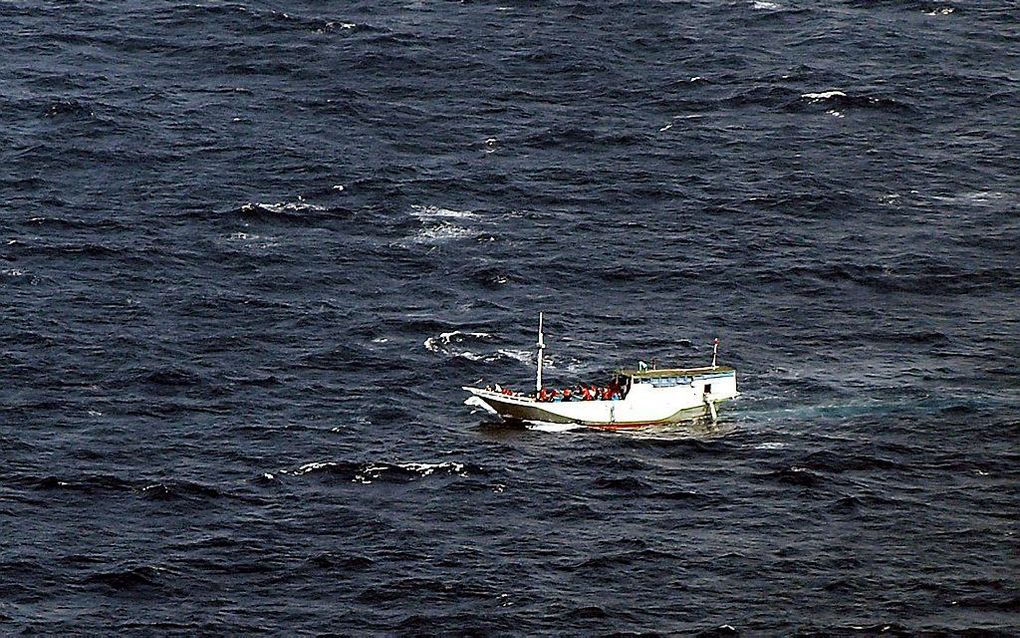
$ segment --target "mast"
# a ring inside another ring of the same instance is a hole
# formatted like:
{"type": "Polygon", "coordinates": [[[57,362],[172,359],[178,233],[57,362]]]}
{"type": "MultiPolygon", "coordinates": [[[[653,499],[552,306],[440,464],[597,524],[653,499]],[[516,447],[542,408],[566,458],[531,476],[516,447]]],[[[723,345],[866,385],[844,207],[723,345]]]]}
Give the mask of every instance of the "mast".
{"type": "Polygon", "coordinates": [[[712,367],[713,369],[717,368],[717,357],[720,340],[717,338],[714,339],[713,346],[712,367]]]}
{"type": "Polygon", "coordinates": [[[540,311],[540,318],[538,332],[537,349],[538,347],[536,384],[536,392],[540,392],[542,389],[542,378],[544,354],[543,353],[545,348],[543,332],[543,313],[540,311]]]}

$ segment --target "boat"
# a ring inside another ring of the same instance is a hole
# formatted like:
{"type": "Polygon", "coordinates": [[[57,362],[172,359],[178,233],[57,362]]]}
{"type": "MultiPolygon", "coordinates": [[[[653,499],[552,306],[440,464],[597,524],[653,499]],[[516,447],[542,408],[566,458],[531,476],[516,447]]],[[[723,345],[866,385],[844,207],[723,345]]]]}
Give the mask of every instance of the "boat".
{"type": "Polygon", "coordinates": [[[686,368],[657,368],[640,361],[636,368],[617,370],[608,383],[549,390],[543,386],[544,349],[543,316],[540,312],[537,347],[537,368],[534,392],[522,393],[497,385],[483,388],[462,386],[471,395],[464,403],[481,408],[507,422],[542,424],[570,424],[602,429],[638,428],[678,423],[706,418],[716,422],[721,404],[738,398],[735,368],[718,364],[719,338],[713,342],[712,362],[709,366],[686,368]]]}

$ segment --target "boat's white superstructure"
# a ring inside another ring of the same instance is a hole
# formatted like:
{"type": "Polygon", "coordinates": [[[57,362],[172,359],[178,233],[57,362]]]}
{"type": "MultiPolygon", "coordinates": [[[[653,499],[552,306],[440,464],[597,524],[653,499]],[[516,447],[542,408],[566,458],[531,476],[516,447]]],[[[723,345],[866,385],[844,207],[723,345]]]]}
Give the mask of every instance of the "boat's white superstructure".
{"type": "Polygon", "coordinates": [[[716,418],[719,404],[737,397],[736,372],[730,367],[717,365],[718,339],[715,344],[712,366],[692,368],[649,369],[645,366],[630,370],[618,370],[610,386],[582,388],[583,392],[548,392],[543,388],[541,375],[544,344],[540,318],[539,340],[539,363],[535,393],[523,394],[500,388],[463,387],[472,395],[466,403],[481,407],[506,420],[527,422],[570,423],[602,428],[623,428],[675,423],[703,417],[716,418]]]}

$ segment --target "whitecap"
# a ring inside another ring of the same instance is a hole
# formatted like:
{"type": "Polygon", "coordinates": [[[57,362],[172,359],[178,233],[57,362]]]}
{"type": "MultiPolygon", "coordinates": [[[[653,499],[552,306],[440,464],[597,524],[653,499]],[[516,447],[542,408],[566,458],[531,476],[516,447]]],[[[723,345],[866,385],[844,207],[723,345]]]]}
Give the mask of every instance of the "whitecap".
{"type": "Polygon", "coordinates": [[[296,202],[284,202],[270,203],[252,202],[244,204],[240,209],[244,212],[254,212],[258,209],[263,209],[278,214],[288,212],[323,211],[327,209],[322,206],[305,202],[300,196],[296,202]]]}
{"type": "MultiPolygon", "coordinates": [[[[298,476],[312,472],[324,468],[335,467],[337,464],[333,462],[313,462],[309,463],[306,463],[290,473],[293,475],[298,476]]],[[[281,472],[285,472],[282,469],[281,472]]]]}
{"type": "Polygon", "coordinates": [[[517,361],[521,363],[530,364],[535,357],[531,351],[523,350],[501,349],[496,352],[504,357],[517,361]]]}
{"type": "Polygon", "coordinates": [[[815,101],[825,100],[837,97],[845,97],[847,96],[845,92],[838,90],[833,90],[817,93],[807,93],[800,95],[803,98],[815,101]]]}
{"type": "Polygon", "coordinates": [[[752,9],[757,10],[778,10],[782,8],[779,4],[772,2],[765,1],[759,0],[752,0],[751,5],[752,9]]]}
{"type": "Polygon", "coordinates": [[[384,473],[396,468],[416,474],[421,478],[427,477],[440,470],[463,476],[467,476],[466,467],[463,463],[451,462],[430,463],[414,462],[398,463],[389,464],[368,464],[353,476],[352,481],[364,484],[370,484],[381,477],[384,473]]]}
{"type": "Polygon", "coordinates": [[[447,470],[459,475],[467,475],[465,463],[447,461],[449,462],[429,463],[417,462],[397,463],[393,465],[409,471],[413,471],[424,477],[432,474],[438,470],[447,470]]]}
{"type": "Polygon", "coordinates": [[[443,349],[442,346],[462,342],[468,339],[480,339],[482,340],[491,339],[492,335],[484,332],[474,332],[453,331],[442,333],[436,337],[430,337],[424,341],[424,346],[429,350],[433,352],[437,352],[443,349]]]}
{"type": "Polygon", "coordinates": [[[415,217],[422,220],[437,219],[473,219],[478,217],[477,213],[470,211],[462,211],[434,206],[429,206],[413,205],[411,214],[415,217]]]}
{"type": "Polygon", "coordinates": [[[417,243],[430,243],[456,239],[465,237],[472,234],[472,230],[462,227],[447,223],[440,223],[438,225],[426,228],[417,233],[412,240],[417,243]]]}

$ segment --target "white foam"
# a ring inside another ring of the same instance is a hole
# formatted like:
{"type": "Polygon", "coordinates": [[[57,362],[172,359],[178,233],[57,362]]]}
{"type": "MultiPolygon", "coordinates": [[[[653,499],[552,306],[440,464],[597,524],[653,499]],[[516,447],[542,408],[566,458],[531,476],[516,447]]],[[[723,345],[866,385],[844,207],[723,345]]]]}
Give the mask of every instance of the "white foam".
{"type": "Polygon", "coordinates": [[[426,463],[416,462],[409,462],[407,463],[396,463],[395,466],[406,470],[415,472],[420,474],[424,477],[432,474],[438,470],[448,470],[460,475],[466,475],[464,463],[452,462],[426,463]]]}
{"type": "Polygon", "coordinates": [[[753,10],[778,10],[782,8],[779,4],[772,2],[757,0],[753,0],[751,4],[753,10]]]}
{"type": "Polygon", "coordinates": [[[287,202],[267,203],[255,202],[247,203],[241,207],[243,212],[254,212],[258,207],[274,213],[316,211],[324,211],[326,207],[306,202],[299,196],[297,202],[287,202]]]}
{"type": "Polygon", "coordinates": [[[525,427],[529,430],[554,433],[565,432],[584,428],[585,426],[575,423],[555,423],[536,421],[527,421],[525,427]]]}
{"type": "Polygon", "coordinates": [[[312,462],[303,465],[290,473],[296,476],[301,475],[324,468],[335,467],[337,464],[333,462],[312,462]]]}
{"type": "Polygon", "coordinates": [[[422,478],[429,476],[439,470],[449,470],[454,473],[462,476],[466,475],[465,464],[454,462],[428,463],[409,462],[377,465],[369,465],[353,476],[352,482],[370,484],[384,473],[394,467],[418,474],[422,478]]]}
{"type": "Polygon", "coordinates": [[[463,238],[472,234],[472,230],[459,226],[443,222],[435,226],[426,228],[417,233],[413,239],[414,243],[434,243],[463,238]]]}
{"type": "Polygon", "coordinates": [[[1020,202],[1020,196],[1012,195],[1003,192],[995,191],[974,191],[960,193],[948,196],[933,196],[933,200],[951,204],[965,204],[989,206],[1020,202]]]}
{"type": "Polygon", "coordinates": [[[829,99],[836,97],[846,97],[846,93],[838,90],[832,90],[830,91],[815,93],[806,93],[801,95],[802,98],[817,101],[829,99]]]}
{"type": "Polygon", "coordinates": [[[948,6],[944,7],[935,8],[929,11],[924,11],[925,15],[934,16],[943,15],[947,15],[951,14],[956,10],[952,7],[948,6]]]}
{"type": "Polygon", "coordinates": [[[422,220],[437,219],[473,219],[478,217],[477,213],[470,211],[461,211],[434,206],[429,206],[413,205],[411,214],[415,217],[422,220]]]}
{"type": "Polygon", "coordinates": [[[499,349],[498,354],[525,364],[530,364],[533,358],[532,352],[525,350],[499,349]]]}
{"type": "Polygon", "coordinates": [[[489,333],[479,332],[472,332],[453,331],[442,333],[436,337],[430,337],[424,341],[424,346],[429,350],[433,352],[437,352],[441,350],[443,345],[447,345],[453,342],[461,342],[468,338],[475,339],[489,339],[493,336],[489,333]]]}

